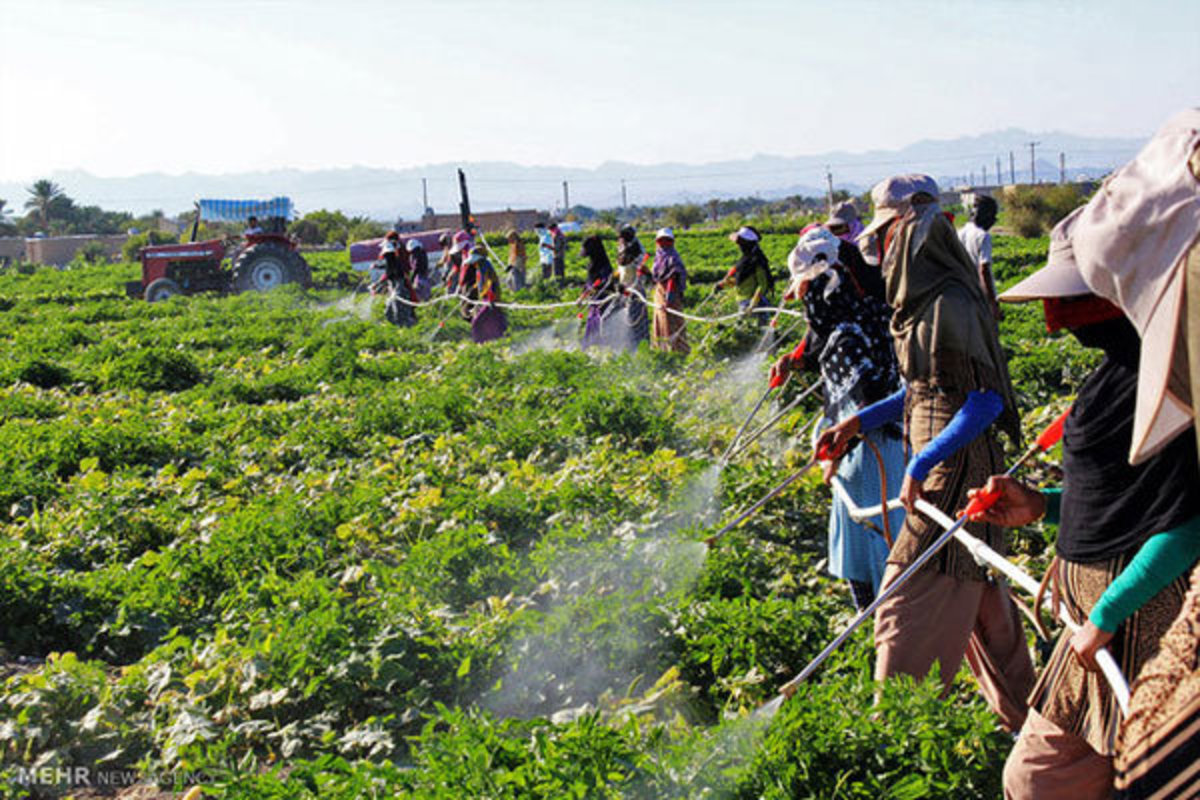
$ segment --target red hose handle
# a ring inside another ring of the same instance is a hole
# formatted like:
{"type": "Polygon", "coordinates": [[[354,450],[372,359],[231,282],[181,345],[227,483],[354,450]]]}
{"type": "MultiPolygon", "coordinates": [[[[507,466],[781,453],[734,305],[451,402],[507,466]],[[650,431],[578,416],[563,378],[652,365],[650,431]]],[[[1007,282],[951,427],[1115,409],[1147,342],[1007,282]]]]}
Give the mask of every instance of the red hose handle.
{"type": "Polygon", "coordinates": [[[992,491],[982,490],[978,491],[974,497],[969,501],[965,510],[965,514],[968,519],[972,519],[989,509],[998,501],[1001,495],[1001,491],[997,489],[992,491]]]}
{"type": "Polygon", "coordinates": [[[769,380],[769,389],[779,388],[786,380],[786,376],[781,373],[778,373],[769,380]]]}
{"type": "Polygon", "coordinates": [[[1036,441],[1038,448],[1044,452],[1049,450],[1061,440],[1063,433],[1064,424],[1071,410],[1070,406],[1068,409],[1055,419],[1038,437],[1036,441]]]}

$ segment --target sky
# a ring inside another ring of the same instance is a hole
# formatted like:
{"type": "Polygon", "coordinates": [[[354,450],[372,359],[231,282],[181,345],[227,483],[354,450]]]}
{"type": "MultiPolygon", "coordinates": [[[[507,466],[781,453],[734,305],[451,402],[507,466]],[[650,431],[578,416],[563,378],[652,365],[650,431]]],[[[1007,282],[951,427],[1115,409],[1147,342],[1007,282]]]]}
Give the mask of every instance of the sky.
{"type": "Polygon", "coordinates": [[[911,0],[837,2],[735,0],[542,2],[531,0],[80,0],[0,0],[0,180],[30,180],[55,170],[80,169],[106,178],[151,172],[220,174],[280,168],[312,169],[360,165],[397,168],[468,160],[589,167],[608,161],[701,163],[754,156],[894,149],[918,140],[976,134],[1011,127],[1089,135],[1147,136],[1171,114],[1198,101],[1200,5],[1196,0],[939,2],[911,0]]]}

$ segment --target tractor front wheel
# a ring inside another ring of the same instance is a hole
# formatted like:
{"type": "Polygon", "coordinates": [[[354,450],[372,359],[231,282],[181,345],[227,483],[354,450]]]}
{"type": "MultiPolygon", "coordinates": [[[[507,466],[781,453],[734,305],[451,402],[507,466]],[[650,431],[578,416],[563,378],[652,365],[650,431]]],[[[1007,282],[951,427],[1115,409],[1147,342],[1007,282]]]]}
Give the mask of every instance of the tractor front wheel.
{"type": "Polygon", "coordinates": [[[287,283],[299,283],[307,285],[309,272],[307,264],[297,252],[271,242],[264,242],[247,247],[235,256],[233,264],[233,286],[236,292],[257,291],[265,291],[287,283]]]}
{"type": "Polygon", "coordinates": [[[146,288],[144,293],[144,297],[147,302],[157,302],[165,300],[174,295],[183,293],[181,288],[178,283],[171,279],[167,278],[160,278],[151,282],[146,288]]]}

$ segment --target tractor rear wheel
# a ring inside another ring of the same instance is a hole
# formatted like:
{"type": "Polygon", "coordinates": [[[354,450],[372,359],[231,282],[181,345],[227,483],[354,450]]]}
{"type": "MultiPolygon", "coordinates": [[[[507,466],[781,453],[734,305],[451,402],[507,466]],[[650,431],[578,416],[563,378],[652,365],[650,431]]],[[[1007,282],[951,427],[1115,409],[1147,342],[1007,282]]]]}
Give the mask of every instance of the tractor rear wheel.
{"type": "Polygon", "coordinates": [[[236,292],[255,291],[265,291],[287,283],[300,283],[306,286],[311,283],[309,268],[303,258],[296,252],[273,242],[262,242],[246,248],[235,256],[233,264],[233,287],[236,292]]]}
{"type": "Polygon", "coordinates": [[[171,279],[167,278],[160,278],[151,282],[146,288],[144,293],[144,297],[147,302],[157,302],[165,300],[174,295],[184,293],[178,283],[171,279]]]}

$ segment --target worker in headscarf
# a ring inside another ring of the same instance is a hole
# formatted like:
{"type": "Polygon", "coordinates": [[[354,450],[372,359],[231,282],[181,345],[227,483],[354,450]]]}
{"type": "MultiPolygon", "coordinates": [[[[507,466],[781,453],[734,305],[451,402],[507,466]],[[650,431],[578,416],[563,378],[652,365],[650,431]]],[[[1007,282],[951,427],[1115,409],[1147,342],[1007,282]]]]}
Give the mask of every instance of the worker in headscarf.
{"type": "Polygon", "coordinates": [[[617,242],[617,265],[619,280],[624,292],[622,301],[625,319],[629,332],[627,340],[631,348],[635,348],[643,341],[648,340],[650,326],[646,306],[641,297],[645,297],[649,274],[645,266],[649,257],[637,236],[636,229],[631,225],[626,224],[619,228],[617,242]]]}
{"type": "Polygon", "coordinates": [[[471,280],[471,298],[476,301],[470,305],[471,311],[470,315],[472,338],[478,344],[502,337],[507,329],[507,320],[503,310],[494,305],[501,300],[499,278],[493,266],[486,256],[485,248],[481,245],[474,245],[465,259],[463,267],[463,280],[471,280]]]}
{"type": "MultiPolygon", "coordinates": [[[[717,284],[718,288],[724,288],[731,285],[736,287],[739,310],[746,314],[754,313],[754,309],[767,306],[774,287],[774,282],[769,263],[760,246],[760,237],[757,230],[749,226],[743,226],[729,236],[730,240],[736,243],[740,252],[740,257],[723,280],[717,284]]],[[[755,314],[758,325],[766,325],[769,321],[766,314],[755,314]]]]}
{"type": "MultiPolygon", "coordinates": [[[[951,516],[966,503],[966,492],[1000,470],[1002,453],[995,431],[1002,428],[1014,442],[1020,439],[1019,418],[994,319],[979,287],[974,268],[938,204],[937,182],[925,175],[903,175],[884,180],[871,191],[877,215],[863,234],[876,234],[883,246],[883,271],[888,301],[893,311],[890,327],[904,387],[897,393],[831,427],[818,438],[817,449],[841,454],[854,436],[903,419],[908,450],[911,454],[899,496],[909,512],[888,558],[883,585],[889,584],[942,534],[939,524],[914,511],[915,500],[923,497],[951,516]]],[[[879,607],[875,616],[876,678],[882,680],[899,673],[923,678],[936,662],[947,690],[965,654],[983,695],[1006,728],[1016,731],[1024,721],[1034,671],[1018,613],[1004,584],[994,584],[961,544],[953,540],[879,607]]],[[[1006,550],[1004,532],[994,525],[968,525],[970,532],[1001,554],[1006,550]]]]}
{"type": "Polygon", "coordinates": [[[525,244],[516,229],[508,231],[506,238],[508,245],[508,264],[506,269],[507,275],[506,283],[512,291],[521,291],[526,285],[526,251],[525,244]]]}
{"type": "Polygon", "coordinates": [[[843,201],[836,204],[823,226],[841,240],[853,244],[863,230],[863,225],[854,204],[850,201],[843,201]]]}
{"type": "Polygon", "coordinates": [[[990,229],[996,222],[998,207],[995,199],[985,194],[976,198],[972,207],[970,220],[958,231],[958,236],[972,262],[976,264],[981,288],[992,307],[994,315],[998,321],[1002,315],[996,299],[996,293],[992,271],[992,244],[990,229]]]}
{"type": "Polygon", "coordinates": [[[553,272],[561,287],[565,280],[565,263],[567,243],[567,239],[557,222],[552,222],[549,226],[548,230],[552,237],[553,251],[553,272]]]}
{"type": "MultiPolygon", "coordinates": [[[[1128,461],[1138,465],[1174,444],[1179,437],[1200,438],[1200,432],[1200,274],[1200,108],[1190,108],[1169,119],[1132,161],[1115,171],[1082,209],[1070,235],[1080,275],[1091,290],[1121,308],[1141,337],[1137,389],[1128,461]]],[[[1132,689],[1130,715],[1122,724],[1116,747],[1116,785],[1118,798],[1200,797],[1200,736],[1196,734],[1200,708],[1200,568],[1191,570],[1190,586],[1181,611],[1161,641],[1159,653],[1144,665],[1132,689]]]]}
{"type": "Polygon", "coordinates": [[[555,256],[555,242],[553,233],[549,230],[544,222],[538,221],[534,226],[534,232],[538,242],[538,255],[542,282],[548,281],[551,277],[553,272],[555,256]]]}
{"type": "Polygon", "coordinates": [[[457,275],[458,268],[461,264],[461,260],[455,261],[456,257],[453,251],[453,242],[451,234],[447,232],[439,234],[438,241],[440,252],[439,258],[431,277],[432,282],[441,283],[449,278],[451,274],[457,275]]]}
{"type": "Polygon", "coordinates": [[[655,286],[654,301],[656,306],[653,323],[652,344],[656,349],[687,354],[690,350],[686,335],[686,321],[674,312],[682,311],[687,275],[682,259],[674,245],[675,239],[672,228],[661,228],[656,235],[656,249],[651,276],[655,286]]]}
{"type": "Polygon", "coordinates": [[[388,298],[385,308],[385,318],[390,322],[401,327],[409,327],[416,323],[414,304],[418,301],[411,281],[409,255],[400,245],[398,233],[392,230],[385,238],[381,247],[383,264],[383,271],[377,285],[371,288],[373,292],[386,287],[388,298]]]}
{"type": "Polygon", "coordinates": [[[407,240],[406,247],[409,257],[413,287],[420,302],[428,302],[431,296],[432,288],[432,278],[430,271],[428,255],[418,238],[413,237],[407,240]]]}
{"type": "MultiPolygon", "coordinates": [[[[795,370],[818,372],[822,385],[825,426],[835,424],[899,390],[899,373],[889,330],[890,308],[882,301],[865,293],[845,266],[838,261],[840,239],[819,226],[802,236],[793,253],[794,281],[787,294],[803,301],[809,333],[794,351],[781,357],[772,368],[771,378],[782,377],[795,370]]],[[[848,582],[855,607],[861,611],[874,600],[884,573],[889,544],[887,538],[900,529],[905,512],[896,508],[883,521],[882,530],[855,521],[838,493],[830,508],[828,569],[830,573],[848,582]]],[[[835,474],[857,506],[864,507],[887,501],[899,492],[905,461],[900,424],[891,423],[864,435],[862,442],[837,463],[825,462],[827,480],[835,474]]]]}
{"type": "Polygon", "coordinates": [[[578,301],[587,304],[585,329],[581,344],[583,349],[596,345],[614,347],[620,345],[623,332],[618,330],[616,317],[620,295],[617,289],[617,280],[608,255],[599,236],[593,233],[585,238],[582,244],[581,253],[587,264],[587,283],[578,301]]]}
{"type": "Polygon", "coordinates": [[[1011,477],[993,476],[984,488],[1002,493],[996,504],[975,518],[994,525],[1021,526],[1042,518],[1057,524],[1056,557],[1048,569],[1055,591],[1082,630],[1062,636],[1030,696],[1030,711],[1004,771],[1005,797],[1016,799],[1069,796],[1081,800],[1112,797],[1114,748],[1121,714],[1107,682],[1095,673],[1095,651],[1107,645],[1129,680],[1135,679],[1182,606],[1187,587],[1186,572],[1200,555],[1200,476],[1194,439],[1182,436],[1135,468],[1122,459],[1132,440],[1140,343],[1136,329],[1117,307],[1091,293],[1074,262],[1069,230],[1080,214],[1076,211],[1052,231],[1049,264],[999,297],[1008,302],[1042,299],[1048,331],[1068,329],[1082,345],[1101,349],[1106,357],[1081,386],[1063,428],[1063,490],[1040,492],[1011,477]]]}

